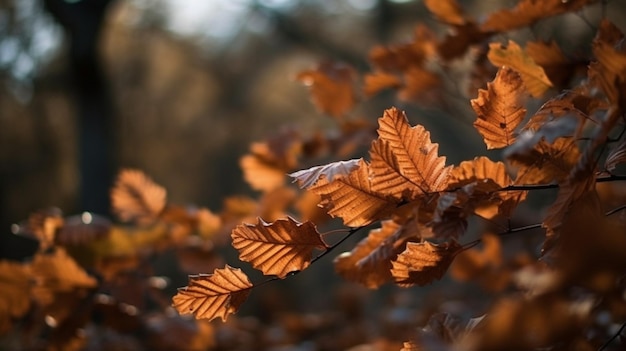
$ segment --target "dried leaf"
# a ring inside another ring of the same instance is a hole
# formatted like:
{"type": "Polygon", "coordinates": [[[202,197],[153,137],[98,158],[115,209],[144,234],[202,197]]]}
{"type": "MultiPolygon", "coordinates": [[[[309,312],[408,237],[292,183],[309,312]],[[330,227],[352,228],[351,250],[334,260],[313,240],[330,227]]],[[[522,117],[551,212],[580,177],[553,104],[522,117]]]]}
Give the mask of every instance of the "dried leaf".
{"type": "Polygon", "coordinates": [[[560,183],[566,179],[573,168],[578,162],[581,155],[575,141],[571,138],[558,138],[552,144],[544,140],[540,140],[532,149],[527,152],[521,153],[514,153],[513,149],[507,151],[506,155],[507,159],[513,167],[517,168],[517,176],[515,180],[515,184],[525,185],[534,184],[547,184],[555,181],[560,183]]]}
{"type": "Polygon", "coordinates": [[[340,117],[346,114],[354,105],[356,101],[353,85],[356,73],[350,66],[341,63],[325,62],[314,69],[301,72],[295,78],[310,88],[311,93],[314,104],[321,112],[326,113],[334,117],[340,117]]]}
{"type": "Polygon", "coordinates": [[[23,316],[29,309],[31,305],[30,293],[31,289],[31,279],[28,266],[3,260],[0,260],[0,335],[9,330],[12,318],[17,318],[23,316]]]}
{"type": "Polygon", "coordinates": [[[166,204],[166,190],[162,187],[154,182],[142,172],[138,170],[125,169],[120,172],[111,193],[112,211],[123,221],[133,221],[142,224],[148,224],[154,221],[160,214],[166,204]]]}
{"type": "Polygon", "coordinates": [[[463,13],[462,9],[456,0],[425,0],[424,3],[430,12],[434,14],[439,20],[445,23],[453,25],[462,25],[466,23],[466,20],[463,13]]]}
{"type": "Polygon", "coordinates": [[[65,218],[64,224],[59,230],[56,236],[55,243],[64,246],[73,246],[86,245],[94,241],[105,238],[109,233],[112,224],[109,218],[88,212],[84,212],[80,215],[72,216],[65,218]]]}
{"type": "Polygon", "coordinates": [[[607,156],[604,167],[609,171],[613,171],[618,165],[626,163],[626,138],[619,143],[614,147],[613,147],[607,156]]]}
{"type": "Polygon", "coordinates": [[[558,86],[564,85],[571,79],[575,72],[573,71],[576,67],[564,54],[562,50],[554,40],[549,42],[539,41],[530,41],[526,43],[525,51],[533,60],[537,64],[543,68],[551,82],[558,86]]]}
{"type": "Polygon", "coordinates": [[[312,222],[300,223],[289,217],[271,223],[267,223],[259,218],[257,225],[242,224],[233,229],[231,236],[233,247],[239,251],[239,258],[243,261],[252,263],[253,267],[260,270],[266,275],[275,275],[282,279],[292,272],[304,270],[309,266],[313,251],[317,249],[323,250],[327,247],[316,228],[312,222]]]}
{"type": "Polygon", "coordinates": [[[377,71],[373,73],[367,74],[364,77],[364,85],[363,90],[366,97],[371,97],[383,90],[387,89],[400,88],[403,84],[402,80],[397,75],[389,73],[377,71]]]}
{"type": "Polygon", "coordinates": [[[308,169],[302,170],[289,174],[298,184],[302,188],[309,188],[317,183],[318,180],[323,176],[328,182],[332,182],[336,175],[346,176],[356,167],[357,167],[360,161],[356,159],[345,161],[340,161],[334,162],[324,165],[312,167],[308,169]]]}
{"type": "Polygon", "coordinates": [[[240,166],[244,174],[244,179],[254,190],[271,191],[283,185],[285,180],[285,173],[294,168],[297,164],[297,159],[302,151],[302,144],[298,133],[291,130],[286,130],[280,132],[274,137],[266,141],[253,143],[250,148],[250,153],[242,157],[239,161],[240,166]]]}
{"type": "Polygon", "coordinates": [[[426,104],[438,100],[439,88],[441,84],[439,76],[427,69],[419,66],[413,66],[404,71],[403,77],[404,83],[398,94],[399,100],[410,102],[412,101],[419,102],[426,104]]]}
{"type": "Polygon", "coordinates": [[[454,240],[439,245],[428,242],[418,243],[407,243],[406,249],[392,263],[393,267],[391,271],[396,283],[403,287],[417,285],[421,286],[432,283],[433,281],[441,279],[454,259],[456,255],[462,251],[463,247],[454,240]]]}
{"type": "Polygon", "coordinates": [[[542,19],[570,12],[574,12],[587,5],[596,2],[596,0],[570,0],[566,1],[560,0],[544,0],[540,1],[532,0],[520,0],[514,8],[510,9],[505,9],[493,12],[482,24],[482,30],[487,31],[503,32],[530,25],[542,19]]]}
{"type": "Polygon", "coordinates": [[[348,176],[336,176],[331,182],[325,178],[321,178],[310,190],[322,197],[321,205],[328,209],[328,214],[334,217],[341,217],[346,226],[355,227],[363,226],[374,222],[392,213],[399,201],[387,195],[381,194],[372,189],[369,166],[364,160],[360,159],[357,167],[352,170],[348,176]]]}
{"type": "Polygon", "coordinates": [[[253,285],[242,271],[226,265],[224,269],[216,269],[213,274],[209,274],[189,275],[189,285],[179,289],[177,294],[173,298],[173,307],[181,314],[194,314],[197,319],[206,319],[210,320],[220,317],[224,322],[228,315],[235,313],[247,298],[253,285]]]}
{"type": "Polygon", "coordinates": [[[55,242],[57,234],[64,224],[63,214],[61,210],[55,207],[51,207],[49,208],[40,210],[33,213],[29,216],[26,226],[23,228],[24,230],[21,234],[32,237],[39,241],[39,249],[43,251],[51,247],[55,242]]]}
{"type": "Polygon", "coordinates": [[[592,48],[597,61],[590,64],[588,74],[591,82],[596,86],[603,90],[611,103],[618,103],[626,80],[626,51],[621,43],[623,39],[623,35],[617,27],[608,20],[603,19],[598,29],[598,32],[592,44],[592,48]]]}
{"type": "Polygon", "coordinates": [[[253,189],[263,191],[270,191],[284,184],[285,170],[279,168],[274,164],[267,162],[257,155],[248,154],[240,158],[239,163],[244,175],[244,179],[253,189]]]}
{"type": "Polygon", "coordinates": [[[508,45],[504,46],[499,43],[490,43],[489,46],[488,58],[495,67],[507,66],[518,72],[527,90],[532,96],[536,97],[540,96],[553,85],[547,76],[543,68],[536,63],[518,44],[509,39],[508,45]]]}
{"type": "Polygon", "coordinates": [[[409,43],[387,47],[377,46],[370,50],[369,59],[373,66],[379,70],[385,72],[401,72],[405,71],[411,67],[421,67],[427,58],[432,57],[435,51],[435,39],[434,35],[429,28],[424,25],[418,25],[415,30],[415,38],[409,43]]]}
{"type": "Polygon", "coordinates": [[[514,132],[526,114],[526,110],[523,103],[525,94],[522,87],[522,83],[519,75],[511,69],[503,66],[498,72],[495,79],[491,82],[487,84],[487,90],[480,89],[477,99],[471,100],[471,105],[477,115],[477,119],[474,123],[474,126],[483,137],[488,149],[500,148],[511,145],[515,140],[514,132]]]}
{"type": "Polygon", "coordinates": [[[438,157],[438,144],[430,142],[430,133],[421,125],[411,127],[404,112],[392,107],[386,110],[383,115],[378,121],[379,125],[378,131],[379,139],[373,143],[370,153],[372,158],[370,167],[372,174],[371,181],[373,190],[392,196],[397,199],[406,198],[412,199],[417,196],[437,192],[445,189],[451,167],[445,167],[445,156],[438,157]]]}

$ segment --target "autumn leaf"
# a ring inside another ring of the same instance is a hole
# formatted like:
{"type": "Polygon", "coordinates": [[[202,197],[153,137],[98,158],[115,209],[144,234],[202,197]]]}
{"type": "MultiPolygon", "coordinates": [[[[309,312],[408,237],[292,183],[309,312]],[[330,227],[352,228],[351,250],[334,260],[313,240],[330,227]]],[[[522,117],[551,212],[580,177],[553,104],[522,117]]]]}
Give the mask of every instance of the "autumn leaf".
{"type": "Polygon", "coordinates": [[[372,73],[364,75],[364,85],[363,90],[366,97],[371,97],[382,91],[386,89],[397,88],[401,87],[403,83],[400,77],[395,74],[377,71],[372,73]]]}
{"type": "Polygon", "coordinates": [[[548,42],[542,41],[530,41],[526,43],[525,51],[534,62],[543,68],[550,81],[557,86],[561,86],[567,83],[575,73],[574,70],[576,67],[565,55],[557,43],[553,40],[548,42]]]}
{"type": "Polygon", "coordinates": [[[31,278],[29,273],[29,266],[4,260],[0,260],[0,335],[4,334],[11,326],[11,319],[23,316],[29,309],[31,305],[30,293],[31,291],[31,278]]]}
{"type": "Polygon", "coordinates": [[[249,153],[240,158],[239,163],[244,175],[246,182],[254,189],[266,192],[271,191],[283,185],[285,180],[285,173],[294,168],[297,164],[297,159],[302,151],[302,143],[297,132],[289,130],[279,132],[276,136],[265,141],[252,143],[249,153]]]}
{"type": "Polygon", "coordinates": [[[490,43],[489,46],[488,58],[495,67],[507,66],[518,72],[522,80],[527,91],[534,97],[539,97],[553,85],[547,76],[543,68],[536,63],[518,44],[511,40],[509,40],[507,47],[499,43],[490,43]]]}
{"type": "Polygon", "coordinates": [[[606,158],[604,166],[606,170],[611,171],[615,170],[618,165],[626,163],[626,138],[618,144],[613,147],[610,151],[606,158]]]}
{"type": "Polygon", "coordinates": [[[242,224],[233,229],[231,236],[233,247],[239,251],[239,258],[243,261],[252,263],[253,267],[260,270],[266,275],[275,275],[282,279],[292,272],[304,270],[309,266],[313,251],[317,249],[324,250],[327,246],[322,239],[315,226],[312,222],[301,223],[289,217],[268,224],[259,218],[257,225],[242,224]]]}
{"type": "Polygon", "coordinates": [[[206,319],[210,320],[220,317],[224,322],[228,315],[235,313],[247,298],[253,285],[242,271],[226,265],[224,269],[215,269],[214,274],[209,274],[189,275],[189,285],[179,289],[177,294],[173,298],[173,307],[181,314],[192,314],[198,319],[206,319]]]}
{"type": "Polygon", "coordinates": [[[430,133],[421,125],[411,127],[404,112],[394,108],[385,110],[383,116],[378,120],[379,124],[378,132],[379,138],[372,145],[370,152],[371,156],[372,190],[389,195],[397,199],[406,197],[413,198],[417,196],[440,191],[445,189],[450,168],[445,166],[445,156],[438,157],[438,144],[430,142],[430,133]]]}
{"type": "Polygon", "coordinates": [[[58,230],[55,241],[58,244],[65,246],[73,246],[86,245],[91,243],[94,241],[103,239],[107,236],[112,225],[111,221],[106,217],[88,212],[84,212],[81,214],[67,217],[64,221],[64,225],[58,230]]]}
{"type": "Polygon", "coordinates": [[[123,221],[133,221],[142,224],[148,224],[154,221],[160,214],[166,204],[166,190],[162,187],[154,182],[142,172],[138,170],[125,169],[121,171],[118,176],[114,186],[111,191],[111,195],[112,211],[123,221]]]}
{"type": "Polygon", "coordinates": [[[477,98],[471,100],[471,105],[477,115],[477,119],[474,123],[474,126],[483,137],[485,143],[488,149],[502,148],[511,145],[515,140],[514,132],[523,119],[526,113],[524,106],[524,95],[525,95],[520,77],[515,71],[507,67],[503,67],[498,70],[497,75],[493,81],[487,84],[487,90],[480,89],[477,98]]]}
{"type": "Polygon", "coordinates": [[[517,169],[517,176],[515,180],[515,184],[523,185],[534,184],[546,184],[554,181],[561,182],[565,180],[574,166],[578,163],[581,155],[575,141],[571,138],[558,138],[552,144],[545,140],[541,140],[530,150],[526,152],[518,152],[508,151],[506,154],[507,160],[513,167],[517,169]]]}
{"type": "Polygon", "coordinates": [[[405,251],[399,254],[396,260],[392,261],[393,267],[391,271],[392,275],[399,286],[406,287],[417,285],[421,286],[429,284],[436,280],[441,279],[454,259],[456,255],[462,251],[463,247],[454,240],[439,245],[428,242],[416,243],[408,242],[405,251]]]}
{"type": "Polygon", "coordinates": [[[356,159],[345,161],[337,161],[324,165],[312,167],[308,169],[302,170],[289,174],[298,184],[302,188],[309,188],[316,184],[319,179],[323,176],[327,181],[332,182],[336,176],[347,176],[356,167],[358,167],[360,161],[356,159]]]}
{"type": "Polygon", "coordinates": [[[27,236],[32,236],[39,241],[39,248],[43,251],[51,247],[55,242],[58,232],[64,225],[64,220],[62,211],[54,206],[49,208],[43,209],[30,214],[26,225],[24,229],[27,236]]]}
{"type": "Polygon", "coordinates": [[[597,61],[590,64],[588,75],[592,84],[600,88],[612,103],[618,103],[626,81],[626,52],[623,48],[622,43],[624,37],[620,30],[608,20],[604,19],[600,24],[597,34],[592,43],[592,50],[597,61]]]}
{"type": "Polygon", "coordinates": [[[430,12],[434,14],[439,20],[445,23],[453,25],[461,25],[465,24],[466,20],[464,17],[463,11],[459,4],[458,4],[456,0],[425,0],[424,3],[430,12]]]}
{"type": "Polygon", "coordinates": [[[489,16],[483,23],[481,27],[483,31],[503,32],[527,26],[542,19],[570,12],[576,11],[589,4],[596,2],[596,0],[573,0],[569,1],[555,0],[544,0],[540,1],[532,0],[520,0],[514,8],[510,9],[505,9],[493,12],[489,16]]]}
{"type": "Polygon", "coordinates": [[[375,289],[392,280],[391,270],[392,266],[391,261],[395,259],[399,253],[405,249],[406,242],[412,238],[416,240],[420,237],[412,235],[418,233],[411,233],[407,235],[403,227],[391,220],[387,220],[382,222],[381,228],[371,230],[366,238],[362,239],[350,252],[345,252],[336,257],[334,263],[336,272],[347,280],[358,282],[371,289],[375,289]]]}
{"type": "Polygon", "coordinates": [[[313,101],[315,105],[321,112],[326,113],[334,117],[340,117],[346,114],[352,108],[356,101],[356,96],[354,92],[353,85],[356,73],[351,67],[345,64],[332,62],[324,62],[314,69],[301,72],[297,75],[296,79],[310,88],[313,101]]]}
{"type": "Polygon", "coordinates": [[[381,72],[392,72],[396,73],[405,71],[411,67],[421,67],[428,58],[432,57],[435,51],[435,37],[431,30],[423,24],[416,27],[413,40],[407,43],[387,47],[377,46],[371,49],[369,55],[369,59],[372,65],[381,72]]]}
{"type": "Polygon", "coordinates": [[[424,103],[431,103],[439,98],[437,88],[441,86],[441,81],[438,75],[423,67],[418,66],[409,67],[402,75],[403,83],[398,93],[399,99],[403,101],[414,101],[424,103]]]}
{"type": "Polygon", "coordinates": [[[346,176],[339,176],[330,181],[323,177],[319,179],[317,183],[309,189],[322,197],[322,202],[319,204],[328,209],[328,214],[334,217],[338,217],[342,218],[345,225],[351,227],[357,227],[367,225],[388,215],[396,208],[398,201],[390,196],[379,193],[372,188],[369,166],[364,160],[360,159],[358,165],[346,176]]]}

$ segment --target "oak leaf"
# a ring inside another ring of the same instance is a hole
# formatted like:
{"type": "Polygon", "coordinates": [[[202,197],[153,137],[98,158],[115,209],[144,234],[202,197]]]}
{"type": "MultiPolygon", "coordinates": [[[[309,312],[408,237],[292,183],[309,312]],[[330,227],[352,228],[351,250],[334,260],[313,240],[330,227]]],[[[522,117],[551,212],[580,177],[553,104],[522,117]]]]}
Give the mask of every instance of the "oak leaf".
{"type": "Polygon", "coordinates": [[[556,0],[544,0],[540,1],[534,0],[520,0],[513,9],[505,9],[493,12],[483,23],[481,27],[484,31],[489,31],[502,32],[530,25],[539,20],[565,13],[576,11],[583,7],[596,1],[597,0],[572,0],[568,1],[556,0]]]}
{"type": "Polygon", "coordinates": [[[228,315],[235,313],[247,298],[253,285],[245,274],[239,269],[227,265],[222,269],[215,269],[213,274],[208,274],[190,275],[188,286],[178,289],[178,293],[173,298],[173,307],[181,314],[193,314],[196,319],[206,319],[210,320],[220,317],[224,322],[228,315]]]}
{"type": "Polygon", "coordinates": [[[485,143],[488,149],[500,148],[511,145],[515,140],[514,132],[523,119],[526,113],[524,106],[524,99],[525,93],[522,86],[522,82],[519,75],[509,67],[503,67],[498,70],[497,75],[493,81],[487,84],[487,90],[480,89],[477,98],[471,100],[471,104],[477,116],[474,126],[483,137],[485,143]]]}
{"type": "Polygon", "coordinates": [[[553,85],[546,74],[543,68],[536,63],[518,44],[509,39],[508,45],[505,46],[499,43],[489,43],[489,51],[487,56],[490,62],[496,67],[507,66],[518,72],[523,82],[526,89],[532,96],[536,97],[540,96],[553,85]]]}
{"type": "Polygon", "coordinates": [[[148,224],[154,221],[160,214],[165,207],[166,203],[166,190],[162,187],[154,182],[142,172],[138,170],[126,169],[120,172],[111,191],[111,195],[112,211],[123,221],[133,221],[142,224],[148,224]]]}
{"type": "Polygon", "coordinates": [[[399,254],[396,260],[392,261],[393,267],[391,271],[397,285],[404,287],[416,285],[422,286],[433,282],[442,278],[457,254],[461,252],[463,248],[457,241],[453,240],[439,245],[428,242],[416,243],[408,242],[405,251],[399,254]]]}
{"type": "Polygon", "coordinates": [[[353,68],[345,64],[332,62],[324,62],[314,69],[301,72],[297,75],[296,79],[310,88],[313,101],[316,107],[322,112],[337,118],[343,116],[353,107],[356,102],[356,96],[354,92],[353,86],[356,74],[353,68]]]}
{"type": "Polygon", "coordinates": [[[323,177],[318,180],[316,184],[309,189],[322,197],[322,201],[320,205],[328,209],[328,214],[334,217],[341,217],[346,226],[355,227],[367,225],[385,217],[393,212],[399,201],[388,195],[382,194],[374,190],[372,187],[369,164],[360,158],[358,165],[347,176],[337,176],[331,181],[323,177]]]}
{"type": "Polygon", "coordinates": [[[239,251],[239,258],[243,261],[252,263],[253,267],[260,270],[266,275],[275,275],[282,279],[292,272],[304,270],[309,266],[313,251],[317,249],[323,250],[327,247],[313,223],[309,222],[300,223],[288,216],[286,219],[277,220],[272,223],[267,223],[259,217],[257,225],[242,224],[233,229],[231,236],[233,247],[239,251]]]}
{"type": "Polygon", "coordinates": [[[404,112],[394,108],[385,110],[383,115],[378,121],[379,125],[378,132],[379,138],[373,143],[370,153],[372,158],[370,167],[372,174],[371,181],[373,190],[379,192],[390,195],[397,199],[405,197],[413,198],[417,196],[440,191],[445,189],[451,167],[445,167],[446,158],[438,155],[438,144],[430,142],[430,133],[421,125],[411,127],[404,112]]]}
{"type": "Polygon", "coordinates": [[[430,12],[434,14],[439,20],[445,23],[453,25],[462,25],[466,23],[466,20],[462,9],[456,0],[425,0],[424,3],[430,12]]]}

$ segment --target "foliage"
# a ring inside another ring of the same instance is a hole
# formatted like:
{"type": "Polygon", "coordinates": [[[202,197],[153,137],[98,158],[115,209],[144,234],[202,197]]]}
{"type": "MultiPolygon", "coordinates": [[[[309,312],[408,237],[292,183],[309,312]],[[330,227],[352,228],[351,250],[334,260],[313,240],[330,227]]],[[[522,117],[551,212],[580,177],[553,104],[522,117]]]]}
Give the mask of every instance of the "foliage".
{"type": "MultiPolygon", "coordinates": [[[[84,347],[86,336],[77,334],[95,310],[104,317],[98,326],[157,332],[153,321],[137,312],[144,300],[132,305],[116,293],[128,278],[139,295],[149,295],[151,304],[170,305],[148,268],[151,256],[173,248],[181,267],[189,266],[189,283],[173,297],[173,307],[181,314],[193,314],[198,320],[227,319],[241,307],[254,289],[300,273],[360,232],[368,232],[350,251],[339,254],[333,263],[339,276],[374,290],[387,283],[402,287],[432,285],[451,271],[451,277],[468,285],[474,281],[491,294],[489,304],[476,314],[433,313],[410,340],[388,340],[402,350],[450,350],[607,349],[617,344],[626,320],[624,275],[626,271],[626,198],[618,191],[626,161],[626,56],[623,33],[606,19],[599,23],[588,56],[567,56],[557,42],[529,41],[524,46],[511,39],[498,43],[495,38],[548,18],[592,6],[594,1],[519,1],[514,8],[495,11],[480,23],[466,15],[458,2],[452,1],[424,1],[434,16],[456,32],[440,39],[425,26],[418,26],[410,43],[372,49],[370,57],[373,71],[359,77],[357,71],[342,63],[326,62],[296,78],[310,88],[313,104],[336,124],[336,131],[305,134],[285,129],[270,139],[253,144],[240,163],[247,182],[262,193],[258,201],[241,197],[228,198],[220,213],[168,204],[165,190],[138,170],[122,170],[111,192],[114,213],[126,226],[86,213],[78,219],[49,210],[35,213],[23,227],[23,232],[39,239],[41,248],[30,263],[0,262],[0,284],[2,288],[0,331],[9,331],[19,319],[44,320],[24,327],[30,335],[41,335],[46,325],[51,328],[55,347],[68,349],[84,347]],[[461,57],[473,63],[466,73],[481,78],[484,85],[468,102],[476,115],[473,125],[489,150],[501,150],[501,161],[482,155],[450,166],[424,125],[412,125],[405,111],[392,106],[381,113],[376,127],[352,114],[361,96],[366,101],[387,88],[396,91],[401,101],[443,108],[446,76],[461,57]],[[530,225],[513,226],[521,207],[532,204],[532,195],[549,189],[558,191],[541,216],[530,225]],[[212,246],[225,246],[231,241],[240,258],[267,277],[258,282],[218,259],[212,246]],[[504,249],[508,236],[526,236],[530,230],[542,231],[541,250],[528,251],[517,245],[504,249]],[[211,275],[192,271],[200,265],[188,262],[195,257],[214,269],[211,275]],[[348,158],[368,146],[368,157],[348,158]],[[322,233],[317,228],[340,225],[341,229],[322,233]],[[285,172],[304,191],[297,190],[286,178],[285,172]],[[66,311],[79,308],[81,314],[69,316],[66,311]]],[[[204,349],[212,347],[211,329],[201,322],[163,313],[155,317],[166,331],[178,322],[196,328],[179,348],[204,349]]]]}

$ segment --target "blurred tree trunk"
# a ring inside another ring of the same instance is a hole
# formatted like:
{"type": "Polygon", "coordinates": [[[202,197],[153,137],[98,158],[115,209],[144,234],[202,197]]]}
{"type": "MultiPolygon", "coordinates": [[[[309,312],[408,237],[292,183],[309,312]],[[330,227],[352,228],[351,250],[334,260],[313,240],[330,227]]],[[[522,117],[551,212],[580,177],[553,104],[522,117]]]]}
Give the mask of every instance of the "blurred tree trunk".
{"type": "Polygon", "coordinates": [[[76,107],[79,157],[78,161],[80,184],[78,189],[80,210],[104,214],[108,213],[110,209],[108,191],[113,177],[113,140],[112,135],[113,107],[98,52],[100,35],[107,9],[114,0],[43,0],[46,9],[64,29],[70,41],[69,50],[69,63],[68,72],[72,80],[76,107]]]}

